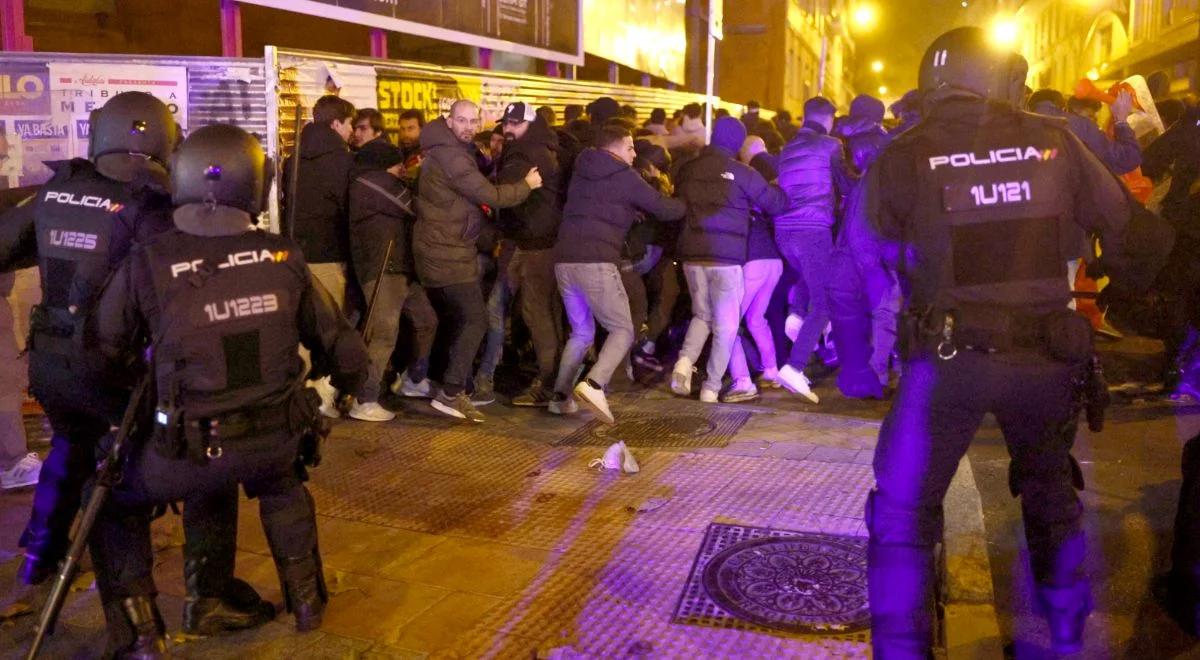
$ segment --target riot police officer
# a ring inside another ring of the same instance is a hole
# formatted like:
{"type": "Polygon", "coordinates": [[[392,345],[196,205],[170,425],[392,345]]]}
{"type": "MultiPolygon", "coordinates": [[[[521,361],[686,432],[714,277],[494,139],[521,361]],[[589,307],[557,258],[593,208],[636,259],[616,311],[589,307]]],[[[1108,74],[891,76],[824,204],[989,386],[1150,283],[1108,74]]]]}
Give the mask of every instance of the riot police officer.
{"type": "Polygon", "coordinates": [[[1131,212],[1119,183],[1061,122],[1016,110],[1028,66],[1017,54],[995,51],[980,28],[957,28],[937,38],[924,55],[919,76],[926,107],[925,121],[895,139],[868,173],[867,218],[884,239],[901,245],[895,259],[906,301],[901,319],[904,365],[897,395],[880,432],[874,463],[877,486],[868,499],[869,571],[873,645],[878,658],[925,658],[932,652],[933,549],[942,533],[942,498],[985,413],[994,414],[1012,457],[1014,491],[1020,496],[1037,596],[1048,620],[1054,649],[1063,653],[1079,649],[1091,602],[1083,565],[1085,549],[1068,441],[1063,432],[1078,415],[1074,383],[1092,355],[1088,323],[1066,308],[1071,296],[1066,271],[1069,229],[1072,223],[1101,236],[1113,279],[1123,276],[1124,234],[1131,212]]]}
{"type": "Polygon", "coordinates": [[[301,437],[318,416],[319,396],[303,387],[305,372],[296,347],[302,344],[311,351],[316,368],[329,370],[338,389],[354,392],[366,377],[367,350],[326,292],[313,280],[297,246],[287,238],[253,229],[253,222],[265,205],[268,165],[258,141],[237,127],[214,124],[196,131],[178,148],[173,167],[174,227],[134,248],[105,291],[98,306],[97,337],[108,355],[140,355],[149,343],[156,395],[155,430],[150,440],[131,450],[122,481],[98,521],[90,543],[115,654],[154,657],[164,646],[162,625],[155,603],[147,506],[182,499],[189,508],[196,499],[241,483],[249,496],[258,499],[267,540],[275,557],[287,606],[301,632],[318,627],[327,597],[318,556],[314,507],[296,464],[301,437]]]}
{"type": "MultiPolygon", "coordinates": [[[[9,270],[36,259],[41,274],[42,302],[31,314],[30,388],[47,412],[53,431],[52,448],[41,473],[28,526],[21,539],[26,552],[19,576],[28,585],[44,583],[66,551],[70,528],[78,510],[83,484],[94,472],[96,444],[120,416],[129,397],[129,384],[120,365],[108,364],[99,354],[90,320],[101,288],[135,244],[170,228],[167,162],[179,139],[179,130],[167,106],[150,94],[131,92],[116,95],[90,117],[89,160],[79,159],[49,163],[55,173],[30,202],[6,216],[0,226],[0,270],[9,270]]],[[[232,580],[237,523],[237,492],[235,486],[184,511],[187,596],[184,628],[191,633],[206,634],[264,624],[275,612],[247,584],[232,580]]]]}

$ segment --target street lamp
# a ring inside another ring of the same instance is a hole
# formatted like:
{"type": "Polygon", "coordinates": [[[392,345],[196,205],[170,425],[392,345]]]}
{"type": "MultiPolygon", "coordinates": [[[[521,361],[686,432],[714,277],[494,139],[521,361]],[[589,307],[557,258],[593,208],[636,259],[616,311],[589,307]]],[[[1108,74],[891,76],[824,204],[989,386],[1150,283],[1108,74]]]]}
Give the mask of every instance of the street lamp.
{"type": "Polygon", "coordinates": [[[1020,36],[1021,26],[1015,17],[1009,16],[997,16],[992,22],[989,35],[991,40],[994,45],[1005,48],[1011,48],[1015,46],[1020,36]]]}
{"type": "Polygon", "coordinates": [[[874,5],[864,3],[856,6],[853,10],[851,16],[852,22],[855,28],[861,31],[870,31],[875,27],[878,17],[878,13],[874,5]]]}
{"type": "Polygon", "coordinates": [[[875,60],[870,64],[871,70],[875,73],[881,73],[884,68],[884,63],[880,60],[875,60]]]}
{"type": "Polygon", "coordinates": [[[882,85],[878,87],[878,94],[882,97],[888,94],[889,89],[886,85],[882,85]]]}

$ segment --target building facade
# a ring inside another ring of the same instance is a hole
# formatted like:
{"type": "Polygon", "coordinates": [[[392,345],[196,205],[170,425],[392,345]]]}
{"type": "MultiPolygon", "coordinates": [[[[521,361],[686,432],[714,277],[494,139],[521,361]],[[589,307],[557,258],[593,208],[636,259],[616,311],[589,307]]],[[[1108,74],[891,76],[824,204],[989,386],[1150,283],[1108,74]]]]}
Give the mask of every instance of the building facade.
{"type": "Polygon", "coordinates": [[[804,100],[818,94],[828,97],[844,111],[854,95],[855,50],[847,19],[849,3],[843,0],[725,0],[725,37],[718,48],[717,91],[722,98],[741,103],[756,99],[764,108],[775,110],[784,109],[799,117],[804,100]]]}

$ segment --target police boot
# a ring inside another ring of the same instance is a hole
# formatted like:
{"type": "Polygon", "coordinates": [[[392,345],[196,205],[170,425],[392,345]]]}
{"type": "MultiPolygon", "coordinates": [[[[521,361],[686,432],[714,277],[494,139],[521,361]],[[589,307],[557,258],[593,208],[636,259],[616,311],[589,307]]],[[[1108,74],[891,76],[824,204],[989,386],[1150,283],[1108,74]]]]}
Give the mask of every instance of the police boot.
{"type": "Polygon", "coordinates": [[[34,530],[32,525],[26,527],[17,545],[25,550],[21,564],[18,570],[18,578],[24,585],[38,585],[44,583],[57,572],[59,563],[66,553],[66,544],[48,529],[34,530]]]}
{"type": "Polygon", "coordinates": [[[230,579],[219,597],[206,595],[201,586],[204,560],[188,559],[184,565],[184,574],[187,591],[183,613],[183,631],[189,634],[204,636],[218,635],[224,632],[255,628],[273,620],[276,614],[274,605],[263,600],[250,584],[236,578],[230,579]]]}
{"type": "Polygon", "coordinates": [[[103,656],[105,659],[124,660],[154,660],[167,659],[171,657],[165,638],[165,626],[153,596],[136,596],[105,604],[105,614],[108,621],[108,646],[103,656]]]}
{"type": "Polygon", "coordinates": [[[297,632],[305,632],[317,629],[321,624],[323,613],[328,596],[319,555],[315,551],[309,556],[285,558],[276,562],[284,595],[287,611],[295,615],[297,632]]]}
{"type": "Polygon", "coordinates": [[[1083,649],[1083,637],[1086,621],[1092,610],[1092,600],[1086,582],[1075,586],[1062,588],[1056,587],[1039,586],[1037,590],[1039,603],[1048,623],[1051,635],[1051,645],[1054,652],[1062,655],[1077,653],[1083,649]]]}

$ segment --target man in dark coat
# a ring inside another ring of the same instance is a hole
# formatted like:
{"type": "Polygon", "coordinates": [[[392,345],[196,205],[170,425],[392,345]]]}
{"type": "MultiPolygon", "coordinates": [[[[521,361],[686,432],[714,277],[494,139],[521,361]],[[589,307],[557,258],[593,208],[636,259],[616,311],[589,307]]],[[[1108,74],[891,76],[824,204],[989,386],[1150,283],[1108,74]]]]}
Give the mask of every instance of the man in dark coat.
{"type": "Polygon", "coordinates": [[[711,144],[680,169],[676,189],[689,208],[679,238],[679,255],[684,262],[684,272],[691,295],[693,316],[672,375],[672,389],[677,395],[690,396],[692,369],[711,332],[713,342],[700,395],[701,402],[716,403],[739,329],[744,288],[743,272],[751,221],[755,212],[772,216],[787,209],[787,198],[779,188],[770,184],[754,168],[735,160],[748,133],[741,121],[728,116],[715,122],[711,144]]]}
{"type": "Polygon", "coordinates": [[[485,421],[464,391],[471,374],[472,364],[488,325],[487,311],[480,284],[476,242],[485,221],[483,206],[495,209],[512,207],[523,202],[533,190],[541,186],[541,178],[536,169],[529,170],[520,182],[495,186],[479,172],[470,147],[480,125],[479,107],[470,101],[460,99],[451,108],[450,116],[432,121],[421,132],[421,144],[424,157],[418,188],[417,217],[413,239],[416,270],[443,322],[451,328],[448,363],[441,390],[430,404],[437,410],[450,416],[475,422],[485,421]]]}
{"type": "MultiPolygon", "coordinates": [[[[313,108],[313,121],[302,129],[300,140],[300,162],[297,171],[296,200],[289,198],[293,154],[285,162],[283,170],[283,216],[285,225],[293,215],[289,208],[294,202],[294,225],[284,227],[284,234],[293,238],[299,244],[311,273],[334,298],[339,309],[346,313],[349,270],[348,185],[353,156],[348,146],[354,135],[355,107],[350,103],[332,94],[319,98],[313,108]]],[[[322,399],[322,413],[334,419],[340,416],[335,405],[336,391],[326,378],[315,382],[315,386],[322,399]]]]}
{"type": "Polygon", "coordinates": [[[520,181],[531,168],[536,168],[542,178],[542,187],[532,192],[521,205],[499,211],[499,225],[505,237],[515,242],[516,250],[510,270],[514,272],[520,288],[521,314],[530,331],[537,359],[538,376],[528,390],[514,397],[513,404],[519,406],[547,406],[551,400],[559,350],[562,343],[561,308],[554,271],[553,247],[557,236],[566,195],[566,184],[562,176],[566,155],[559,145],[558,136],[530,104],[518,102],[509,104],[503,116],[504,134],[509,140],[503,152],[496,183],[501,185],[520,181]]]}
{"type": "MultiPolygon", "coordinates": [[[[378,404],[383,373],[395,348],[403,309],[410,306],[428,307],[428,301],[416,280],[412,256],[412,229],[414,217],[411,192],[404,180],[404,152],[383,138],[367,142],[356,154],[349,195],[351,252],[354,269],[362,289],[368,296],[375,295],[368,346],[370,368],[366,382],[357,394],[356,405],[348,412],[352,418],[364,421],[390,421],[395,415],[378,404]],[[390,243],[392,252],[385,266],[383,261],[390,243]],[[382,278],[376,295],[375,283],[382,271],[382,278]]],[[[427,356],[434,337],[424,328],[417,328],[415,343],[419,345],[417,360],[427,356]]]]}
{"type": "Polygon", "coordinates": [[[628,298],[618,267],[627,233],[643,212],[665,221],[675,220],[683,216],[685,209],[683,203],[660,194],[631,167],[636,154],[632,134],[620,125],[603,125],[596,130],[595,148],[586,149],[576,161],[555,249],[555,273],[571,327],[571,332],[560,362],[555,388],[555,398],[549,405],[550,412],[556,414],[572,412],[578,408],[572,392],[604,422],[614,423],[604,390],[614,370],[622,363],[634,340],[634,331],[628,298]],[[592,345],[597,320],[609,333],[594,365],[585,379],[576,386],[575,382],[585,355],[592,345]]]}

